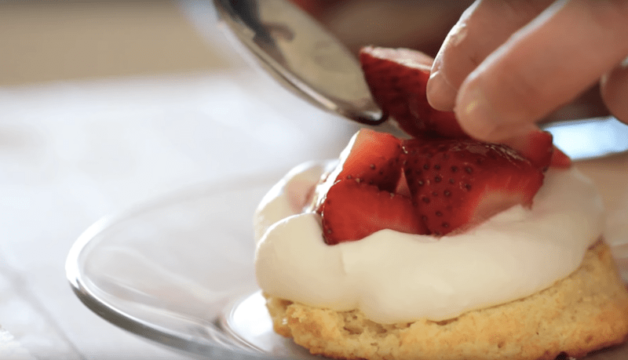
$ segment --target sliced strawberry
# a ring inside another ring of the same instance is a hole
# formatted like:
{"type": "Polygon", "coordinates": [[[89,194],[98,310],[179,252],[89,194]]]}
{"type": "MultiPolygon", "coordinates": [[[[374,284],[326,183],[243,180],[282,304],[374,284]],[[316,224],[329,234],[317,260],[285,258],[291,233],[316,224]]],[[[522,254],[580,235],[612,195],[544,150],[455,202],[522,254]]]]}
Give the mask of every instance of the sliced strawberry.
{"type": "Polygon", "coordinates": [[[384,229],[390,229],[401,232],[413,234],[423,234],[427,232],[417,213],[417,209],[410,198],[380,190],[375,186],[353,180],[343,180],[334,184],[329,190],[326,196],[324,209],[321,215],[322,219],[323,235],[326,243],[332,245],[342,242],[359,240],[377,231],[384,229]]]}
{"type": "Polygon", "coordinates": [[[550,165],[551,160],[554,149],[552,142],[553,137],[551,133],[537,129],[525,135],[510,139],[504,142],[504,144],[519,152],[520,154],[531,162],[533,166],[543,170],[547,169],[550,165]]]}
{"type": "MultiPolygon", "coordinates": [[[[401,195],[409,197],[411,197],[411,193],[407,183],[407,181],[405,177],[405,173],[402,168],[401,176],[396,191],[395,189],[395,193],[401,195]]],[[[404,163],[405,165],[405,160],[404,163]]]]}
{"type": "Polygon", "coordinates": [[[431,233],[438,236],[447,234],[453,231],[462,231],[516,204],[530,206],[534,196],[543,183],[544,173],[508,146],[484,143],[473,140],[449,140],[429,141],[412,139],[404,142],[403,146],[406,153],[405,175],[409,188],[418,207],[421,218],[431,233]]]}
{"type": "Polygon", "coordinates": [[[569,168],[572,164],[571,158],[558,148],[554,146],[554,149],[550,163],[550,167],[561,168],[566,169],[564,168],[569,168]]]}
{"type": "Polygon", "coordinates": [[[340,156],[340,164],[338,165],[341,170],[335,180],[353,179],[373,185],[377,185],[380,190],[394,191],[401,175],[402,155],[401,140],[390,134],[367,129],[362,129],[353,136],[348,145],[343,151],[340,156]]]}
{"type": "Polygon", "coordinates": [[[368,129],[361,129],[352,138],[346,148],[341,152],[339,165],[327,177],[325,181],[317,187],[315,195],[315,207],[320,213],[325,194],[334,183],[340,180],[352,179],[376,186],[381,190],[392,192],[396,191],[401,174],[401,169],[404,154],[401,148],[401,140],[390,134],[375,131],[368,129]]]}
{"type": "Polygon", "coordinates": [[[571,159],[560,150],[552,145],[553,137],[551,133],[538,129],[531,132],[526,135],[510,139],[504,142],[504,144],[514,149],[531,162],[536,167],[545,171],[548,167],[567,168],[571,167],[571,159]]]}
{"type": "MultiPolygon", "coordinates": [[[[408,49],[395,49],[372,47],[364,47],[360,53],[360,59],[365,77],[375,101],[391,116],[396,120],[400,128],[410,135],[416,138],[448,138],[465,139],[469,138],[460,127],[453,112],[444,112],[433,109],[427,101],[426,88],[432,62],[432,58],[420,52],[408,49]]],[[[571,165],[570,159],[563,153],[552,146],[552,137],[550,133],[540,130],[536,130],[525,136],[507,140],[505,144],[518,151],[535,166],[541,169],[545,169],[550,166],[565,168],[571,165]]]]}
{"type": "Polygon", "coordinates": [[[375,100],[382,109],[396,120],[400,128],[413,137],[433,137],[468,138],[459,125],[453,112],[444,112],[433,109],[427,101],[426,92],[426,87],[431,68],[432,58],[420,52],[408,49],[394,49],[371,47],[364,47],[360,53],[360,60],[366,81],[375,100]]]}

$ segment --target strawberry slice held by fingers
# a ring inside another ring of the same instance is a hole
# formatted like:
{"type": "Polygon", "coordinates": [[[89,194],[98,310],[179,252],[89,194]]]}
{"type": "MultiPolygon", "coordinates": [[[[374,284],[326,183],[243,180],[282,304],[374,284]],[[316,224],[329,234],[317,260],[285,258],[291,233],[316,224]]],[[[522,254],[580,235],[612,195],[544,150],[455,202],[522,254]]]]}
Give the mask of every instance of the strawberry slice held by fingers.
{"type": "Polygon", "coordinates": [[[360,53],[360,60],[366,81],[375,100],[382,109],[396,120],[400,128],[413,137],[432,137],[469,138],[458,125],[454,112],[443,112],[432,108],[427,101],[426,88],[429,77],[433,59],[423,53],[408,49],[396,49],[373,47],[364,47],[360,53]]]}
{"type": "Polygon", "coordinates": [[[326,193],[335,182],[342,180],[353,180],[376,186],[382,191],[394,192],[398,186],[404,155],[401,146],[401,140],[390,134],[367,129],[360,129],[352,138],[341,154],[338,165],[316,189],[314,197],[315,207],[319,213],[326,193]]]}
{"type": "Polygon", "coordinates": [[[571,167],[572,163],[572,161],[570,157],[561,150],[555,146],[553,148],[554,150],[552,154],[551,160],[550,163],[550,167],[559,168],[565,169],[571,167]]]}
{"type": "Polygon", "coordinates": [[[544,175],[542,170],[507,146],[484,143],[470,139],[464,140],[430,140],[413,139],[404,141],[403,146],[406,153],[405,178],[422,220],[431,234],[441,236],[453,232],[461,232],[515,205],[531,206],[533,198],[543,183],[544,175]]]}
{"type": "Polygon", "coordinates": [[[568,168],[572,165],[569,157],[553,145],[553,137],[551,133],[539,129],[531,130],[528,134],[505,140],[504,144],[514,149],[521,155],[530,161],[532,165],[544,171],[549,167],[564,168],[568,168]]]}
{"type": "Polygon", "coordinates": [[[343,242],[359,240],[380,230],[388,229],[411,234],[426,234],[427,230],[417,214],[417,208],[410,198],[385,191],[380,190],[375,186],[353,180],[343,180],[335,183],[326,194],[324,210],[321,215],[324,239],[329,246],[343,242]]]}

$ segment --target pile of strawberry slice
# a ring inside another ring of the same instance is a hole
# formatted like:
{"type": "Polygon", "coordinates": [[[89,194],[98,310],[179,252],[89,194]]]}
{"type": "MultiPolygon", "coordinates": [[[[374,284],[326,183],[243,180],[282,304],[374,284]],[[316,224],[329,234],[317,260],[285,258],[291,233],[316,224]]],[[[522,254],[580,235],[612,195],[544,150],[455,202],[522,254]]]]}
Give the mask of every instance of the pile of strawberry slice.
{"type": "Polygon", "coordinates": [[[315,190],[314,209],[321,214],[324,240],[328,244],[359,240],[379,230],[388,229],[411,234],[424,234],[439,236],[463,232],[496,214],[515,205],[532,206],[533,198],[543,183],[544,174],[549,166],[564,168],[571,166],[569,158],[553,146],[551,134],[539,130],[521,138],[513,139],[504,144],[485,143],[472,139],[463,132],[452,112],[437,111],[428,105],[426,95],[426,87],[431,65],[431,58],[413,50],[366,47],[361,51],[360,59],[367,82],[376,101],[411,138],[401,139],[389,134],[363,128],[355,135],[341,155],[339,164],[315,190]]]}

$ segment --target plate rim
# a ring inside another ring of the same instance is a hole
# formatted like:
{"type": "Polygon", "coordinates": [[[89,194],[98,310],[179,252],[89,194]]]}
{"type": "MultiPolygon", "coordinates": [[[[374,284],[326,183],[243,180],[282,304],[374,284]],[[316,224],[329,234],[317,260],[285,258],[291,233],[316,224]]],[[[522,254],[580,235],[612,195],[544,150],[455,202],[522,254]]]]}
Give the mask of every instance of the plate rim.
{"type": "MultiPolygon", "coordinates": [[[[201,182],[160,195],[114,214],[105,215],[86,228],[77,238],[70,248],[66,257],[65,266],[65,276],[75,296],[90,310],[104,320],[128,332],[174,351],[197,357],[217,359],[256,360],[268,360],[276,358],[241,348],[234,344],[214,344],[188,341],[171,330],[146,321],[121,310],[102,299],[93,291],[81,270],[80,259],[86,253],[98,242],[98,237],[118,223],[151,210],[155,207],[164,206],[189,200],[193,197],[210,196],[223,192],[269,184],[271,186],[282,177],[286,170],[279,168],[267,171],[241,175],[219,180],[201,182]]],[[[230,341],[229,335],[223,332],[218,326],[214,325],[216,331],[230,341]]],[[[217,319],[213,319],[211,324],[217,324],[217,319]]]]}

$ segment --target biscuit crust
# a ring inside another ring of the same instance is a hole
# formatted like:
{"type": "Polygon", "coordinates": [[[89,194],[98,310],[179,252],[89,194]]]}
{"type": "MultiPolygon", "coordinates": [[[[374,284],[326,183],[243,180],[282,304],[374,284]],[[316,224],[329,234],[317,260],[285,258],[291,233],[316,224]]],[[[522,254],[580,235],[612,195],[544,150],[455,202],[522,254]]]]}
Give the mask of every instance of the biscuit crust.
{"type": "Polygon", "coordinates": [[[266,295],[267,307],[272,318],[275,332],[285,337],[292,337],[294,342],[308,349],[312,353],[338,359],[399,360],[403,359],[426,360],[499,360],[503,359],[538,360],[553,360],[560,355],[580,358],[592,351],[621,343],[628,337],[628,291],[618,272],[609,248],[604,242],[600,241],[587,251],[582,264],[575,272],[546,289],[525,298],[489,308],[468,312],[450,320],[437,322],[424,320],[407,323],[379,324],[369,320],[358,310],[339,312],[328,309],[317,308],[266,295]]]}

